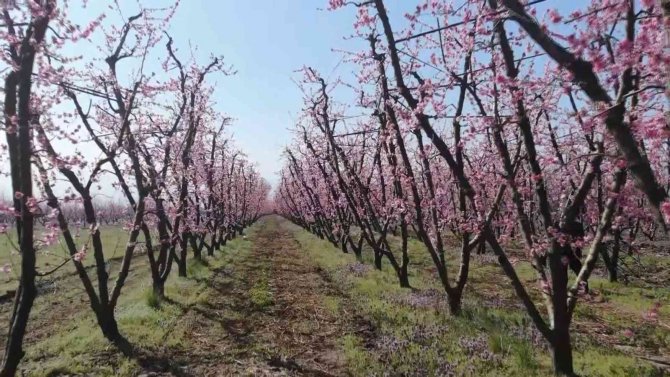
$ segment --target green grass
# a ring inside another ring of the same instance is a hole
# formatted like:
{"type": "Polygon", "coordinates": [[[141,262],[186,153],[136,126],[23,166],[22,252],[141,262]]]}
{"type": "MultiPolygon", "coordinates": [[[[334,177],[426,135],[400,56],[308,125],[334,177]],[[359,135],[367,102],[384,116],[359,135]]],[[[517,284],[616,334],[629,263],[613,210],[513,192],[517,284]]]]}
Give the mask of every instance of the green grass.
{"type": "Polygon", "coordinates": [[[188,259],[187,262],[186,270],[189,277],[196,280],[205,279],[210,276],[209,262],[205,259],[188,259]]]}
{"type": "Polygon", "coordinates": [[[145,299],[147,306],[148,306],[153,309],[156,310],[160,308],[161,300],[158,294],[151,288],[152,289],[147,289],[145,295],[145,299]]]}
{"type": "Polygon", "coordinates": [[[271,291],[269,285],[267,277],[267,272],[265,272],[257,282],[253,286],[249,291],[249,299],[251,303],[259,309],[263,309],[272,305],[273,303],[273,296],[271,291]]]}
{"type": "Polygon", "coordinates": [[[322,297],[322,301],[325,307],[331,312],[335,313],[339,312],[341,303],[341,301],[338,297],[327,295],[329,296],[324,296],[322,297]]]}
{"type": "MultiPolygon", "coordinates": [[[[443,297],[443,306],[414,307],[408,303],[411,292],[398,286],[397,279],[390,266],[385,265],[382,271],[371,269],[363,275],[348,273],[345,266],[355,263],[355,257],[341,252],[330,244],[291,224],[284,223],[294,234],[302,248],[319,267],[325,270],[333,281],[342,287],[348,297],[347,308],[338,300],[326,306],[339,315],[356,313],[369,322],[374,332],[372,339],[367,335],[347,334],[341,342],[352,375],[381,375],[385,373],[413,375],[437,375],[446,371],[468,376],[495,376],[508,375],[545,376],[553,374],[550,357],[543,340],[533,330],[533,326],[522,308],[515,307],[519,302],[497,265],[472,261],[471,278],[464,294],[463,315],[459,317],[448,316],[443,297]],[[493,305],[492,298],[500,299],[505,305],[493,305]]],[[[645,289],[609,283],[604,278],[593,277],[590,284],[608,300],[603,303],[578,305],[575,321],[587,329],[604,321],[611,332],[617,334],[633,326],[640,338],[632,341],[633,345],[647,344],[651,350],[661,354],[668,349],[668,331],[644,323],[643,314],[657,302],[668,302],[670,288],[645,289]]],[[[657,372],[650,364],[601,343],[589,333],[573,330],[575,368],[580,374],[591,376],[655,376],[657,372]]],[[[429,256],[418,241],[412,240],[410,244],[410,284],[421,293],[430,289],[442,292],[431,266],[429,256]]],[[[536,276],[532,267],[527,263],[517,263],[517,272],[538,297],[532,281],[536,276]]],[[[661,309],[661,321],[670,322],[667,305],[661,309]]],[[[364,256],[365,263],[371,265],[369,249],[364,256]]]]}
{"type": "MultiPolygon", "coordinates": [[[[55,333],[44,340],[27,348],[28,352],[22,367],[27,368],[32,376],[48,375],[57,370],[63,373],[78,373],[102,375],[134,375],[139,369],[135,361],[117,355],[111,359],[112,363],[101,363],[93,356],[115,351],[102,335],[90,312],[86,312],[74,321],[57,326],[55,333]],[[119,370],[115,363],[119,363],[124,367],[119,370]]],[[[181,305],[165,303],[157,307],[142,297],[147,295],[145,286],[149,282],[145,280],[144,284],[134,284],[127,288],[116,311],[116,317],[121,331],[135,347],[146,348],[155,348],[165,342],[177,321],[183,313],[181,305]]],[[[187,306],[193,304],[204,291],[205,287],[193,280],[183,278],[171,277],[166,286],[166,294],[173,300],[187,306]]]]}
{"type": "MultiPolygon", "coordinates": [[[[10,273],[0,275],[0,295],[6,291],[15,289],[18,283],[18,275],[20,271],[20,257],[16,245],[16,233],[13,229],[4,234],[0,235],[0,266],[9,265],[11,269],[10,273]]],[[[107,260],[122,257],[128,238],[128,233],[119,226],[106,225],[99,228],[102,242],[104,255],[107,260]]],[[[50,271],[70,257],[61,236],[59,242],[48,247],[37,250],[37,270],[41,272],[50,271]]],[[[71,226],[71,230],[75,238],[75,242],[80,249],[90,239],[88,229],[71,226]]],[[[70,262],[49,277],[56,277],[75,273],[74,267],[70,262]]],[[[87,267],[95,264],[90,246],[89,251],[82,263],[87,267]]],[[[35,233],[36,240],[40,238],[44,231],[41,227],[37,227],[35,233]]],[[[140,236],[138,241],[142,241],[144,237],[140,236]]]]}
{"type": "MultiPolygon", "coordinates": [[[[144,255],[134,258],[132,268],[137,271],[131,274],[121,296],[115,314],[121,332],[133,346],[146,351],[154,351],[166,346],[187,352],[193,345],[185,343],[183,335],[190,331],[187,324],[180,320],[190,307],[207,302],[209,295],[213,294],[207,283],[214,270],[226,266],[250,252],[251,244],[241,239],[231,241],[219,252],[201,262],[190,260],[187,267],[188,278],[178,277],[175,269],[165,284],[165,295],[169,299],[160,303],[152,290],[148,263],[144,255]]],[[[87,305],[84,309],[69,320],[54,324],[49,335],[37,342],[26,346],[27,354],[20,366],[29,376],[47,376],[57,374],[75,374],[107,376],[136,376],[141,370],[137,360],[122,356],[103,336],[90,309],[87,305]]],[[[64,297],[86,300],[79,281],[74,277],[73,286],[56,297],[38,297],[31,316],[47,316],[55,302],[64,297]]]]}
{"type": "MultiPolygon", "coordinates": [[[[417,293],[398,287],[396,276],[386,263],[382,272],[371,268],[360,274],[353,274],[346,268],[356,262],[354,255],[342,253],[330,244],[285,221],[278,221],[279,225],[290,230],[314,264],[323,270],[344,295],[330,295],[322,297],[325,309],[342,318],[356,317],[356,328],[365,330],[338,335],[351,375],[381,375],[385,373],[430,376],[444,371],[466,376],[501,376],[506,375],[543,376],[552,375],[551,361],[542,341],[533,341],[532,325],[522,309],[514,307],[519,302],[503,278],[498,266],[476,260],[472,264],[471,278],[465,293],[463,316],[457,317],[448,316],[443,297],[436,305],[412,306],[413,300],[431,290],[441,292],[426,252],[416,240],[410,241],[411,283],[417,293]],[[493,305],[494,299],[502,301],[505,305],[493,305]]],[[[670,348],[670,331],[644,320],[644,314],[657,302],[669,302],[670,288],[649,289],[634,285],[614,284],[595,276],[591,281],[591,287],[599,292],[599,302],[579,304],[575,316],[574,355],[576,371],[584,376],[659,376],[649,364],[601,342],[593,333],[597,331],[627,347],[649,349],[660,355],[670,348]],[[621,335],[626,330],[633,330],[633,338],[621,335]]],[[[116,313],[121,332],[138,348],[155,351],[167,347],[186,352],[196,345],[188,344],[189,325],[180,320],[189,309],[207,303],[214,293],[208,285],[214,270],[239,263],[251,253],[252,242],[238,238],[204,261],[188,261],[188,278],[178,278],[175,269],[166,283],[165,292],[169,300],[160,303],[152,292],[146,256],[140,255],[133,259],[131,272],[121,297],[116,313]]],[[[79,302],[82,309],[54,322],[48,335],[26,346],[27,355],[21,365],[27,375],[42,376],[57,374],[137,376],[141,369],[136,360],[123,357],[103,338],[91,312],[76,275],[54,295],[39,296],[31,315],[32,321],[51,320],[55,307],[79,302]]],[[[246,293],[250,302],[260,310],[272,305],[274,299],[266,264],[260,263],[257,278],[246,293]]],[[[125,245],[126,231],[109,228],[102,232],[107,257],[120,256],[120,245],[125,245]]],[[[530,265],[519,263],[517,268],[522,279],[529,281],[535,277],[530,265]]],[[[221,283],[245,278],[232,269],[223,274],[221,283]]],[[[240,313],[226,308],[219,313],[222,319],[239,319],[240,313]]],[[[666,305],[660,308],[660,322],[670,323],[670,308],[666,305]]],[[[9,257],[6,245],[0,241],[0,259],[9,257]]],[[[41,254],[38,259],[45,268],[49,255],[41,254]]],[[[72,274],[72,266],[67,265],[60,274],[72,274]]],[[[258,226],[249,229],[248,238],[252,240],[258,226]]],[[[365,254],[365,263],[371,266],[369,249],[365,254]]],[[[112,268],[111,282],[115,277],[117,268],[112,268]]]]}

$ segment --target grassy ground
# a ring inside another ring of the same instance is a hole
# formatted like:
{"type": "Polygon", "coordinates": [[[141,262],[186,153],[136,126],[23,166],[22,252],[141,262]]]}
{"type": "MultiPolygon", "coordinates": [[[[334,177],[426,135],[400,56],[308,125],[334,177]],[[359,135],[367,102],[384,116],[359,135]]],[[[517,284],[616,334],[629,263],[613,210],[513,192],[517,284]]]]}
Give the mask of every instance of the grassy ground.
{"type": "MultiPolygon", "coordinates": [[[[13,230],[5,234],[0,235],[0,266],[9,266],[11,271],[7,273],[0,273],[0,295],[15,289],[18,284],[18,274],[20,270],[20,259],[16,245],[16,234],[13,230]]],[[[118,226],[108,225],[100,227],[100,231],[106,259],[114,259],[122,257],[129,233],[118,226]]],[[[60,265],[69,258],[69,253],[65,248],[63,243],[57,243],[48,247],[38,248],[37,261],[37,271],[42,272],[50,271],[60,265]]],[[[72,230],[75,237],[75,241],[78,245],[82,245],[89,239],[89,233],[87,229],[73,226],[72,230]]],[[[74,267],[69,263],[44,280],[51,280],[75,272],[74,267]]],[[[83,261],[85,266],[91,266],[95,262],[90,251],[88,257],[83,261]]],[[[35,234],[37,239],[41,238],[45,230],[37,226],[35,234]]]]}
{"type": "MultiPolygon", "coordinates": [[[[413,259],[410,279],[415,291],[398,288],[396,276],[389,267],[380,272],[369,267],[370,263],[358,264],[353,256],[342,254],[331,245],[292,225],[284,223],[295,234],[303,249],[322,267],[350,298],[347,306],[339,305],[337,297],[331,297],[331,307],[342,315],[355,313],[369,322],[370,332],[361,334],[348,334],[342,342],[353,375],[381,375],[390,369],[393,375],[443,375],[496,376],[507,375],[544,376],[552,374],[551,363],[545,344],[530,322],[494,260],[476,255],[465,295],[463,318],[455,318],[446,314],[446,304],[423,247],[416,241],[411,242],[410,253],[413,259]]],[[[591,280],[592,295],[584,298],[578,307],[573,324],[575,369],[584,376],[662,376],[664,372],[646,360],[670,354],[670,313],[667,305],[661,307],[658,320],[645,319],[653,305],[670,302],[670,287],[643,288],[633,285],[613,284],[598,276],[591,280]]],[[[533,281],[533,273],[529,265],[518,263],[517,267],[523,279],[529,282],[533,281]]]]}
{"type": "MultiPolygon", "coordinates": [[[[76,276],[66,274],[41,288],[30,322],[22,371],[27,376],[80,375],[134,376],[138,374],[176,376],[240,375],[300,375],[323,376],[358,375],[451,376],[544,376],[552,374],[545,344],[532,327],[496,266],[488,257],[476,256],[461,318],[448,316],[444,296],[437,286],[430,263],[418,242],[411,242],[413,290],[398,288],[395,276],[386,265],[381,272],[361,263],[280,217],[265,217],[247,231],[247,238],[238,238],[204,263],[189,263],[189,278],[170,277],[165,290],[169,300],[159,303],[151,293],[146,256],[136,256],[116,313],[121,331],[136,349],[132,357],[123,356],[103,338],[91,314],[86,297],[76,276]]],[[[639,285],[610,284],[598,277],[590,283],[594,293],[580,302],[575,320],[575,367],[582,376],[663,376],[662,372],[643,358],[669,354],[670,329],[662,326],[670,321],[666,306],[661,307],[658,320],[644,319],[654,303],[669,299],[669,288],[642,289],[639,285]]],[[[0,336],[4,336],[11,303],[0,304],[0,336]]],[[[519,263],[523,278],[532,281],[532,270],[519,263]]],[[[125,242],[125,234],[119,231],[118,241],[110,237],[105,243],[125,242]]]]}
{"type": "MultiPolygon", "coordinates": [[[[125,357],[105,340],[95,322],[77,276],[66,276],[56,280],[50,290],[43,290],[36,301],[25,342],[26,355],[20,366],[22,374],[28,376],[80,375],[113,376],[159,375],[172,376],[243,375],[317,375],[328,376],[345,374],[344,355],[340,347],[338,334],[354,331],[345,329],[347,323],[330,314],[325,297],[330,289],[306,254],[300,252],[291,234],[279,228],[280,218],[264,218],[247,231],[247,236],[237,238],[203,263],[189,263],[187,279],[172,274],[166,286],[167,300],[159,304],[151,292],[146,256],[134,257],[131,273],[119,303],[116,314],[120,329],[134,348],[132,357],[125,357]]],[[[12,303],[0,304],[0,334],[5,334],[12,303]]]]}
{"type": "MultiPolygon", "coordinates": [[[[166,285],[166,294],[172,301],[158,304],[152,293],[148,262],[145,255],[139,255],[133,259],[130,273],[119,302],[116,314],[121,331],[139,351],[136,359],[122,357],[103,337],[94,319],[80,281],[72,274],[73,266],[68,266],[60,271],[58,276],[42,289],[33,309],[26,339],[27,356],[21,366],[26,374],[39,376],[67,374],[106,375],[136,375],[139,370],[170,363],[156,356],[157,347],[164,345],[182,347],[181,338],[170,335],[174,331],[181,331],[176,325],[186,309],[198,303],[208,301],[208,280],[216,269],[229,263],[231,258],[248,251],[250,245],[239,238],[227,244],[225,254],[219,253],[216,258],[209,258],[206,264],[190,262],[188,266],[189,278],[179,278],[174,270],[166,285]]],[[[116,243],[125,243],[126,234],[120,229],[103,230],[105,250],[109,250],[109,257],[113,257],[116,243]]],[[[1,306],[1,333],[4,338],[11,308],[9,304],[1,306]]],[[[112,263],[110,276],[114,277],[116,263],[112,263]]]]}

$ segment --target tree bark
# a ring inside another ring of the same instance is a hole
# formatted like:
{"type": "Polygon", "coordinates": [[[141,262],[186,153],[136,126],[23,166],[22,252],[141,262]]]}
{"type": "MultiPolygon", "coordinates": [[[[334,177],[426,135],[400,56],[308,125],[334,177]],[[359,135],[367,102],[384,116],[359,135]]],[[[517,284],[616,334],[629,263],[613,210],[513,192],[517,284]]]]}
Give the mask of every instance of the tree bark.
{"type": "MultiPolygon", "coordinates": [[[[20,68],[17,82],[11,72],[8,81],[10,93],[5,94],[15,100],[18,86],[18,138],[16,148],[17,153],[12,161],[11,168],[19,170],[10,172],[13,181],[17,176],[21,182],[13,182],[13,187],[19,187],[21,195],[20,200],[20,222],[19,245],[21,256],[21,274],[17,291],[4,354],[0,371],[0,376],[14,376],[19,363],[25,354],[22,347],[23,341],[31,310],[37,293],[35,284],[36,270],[36,256],[33,243],[34,227],[34,218],[27,201],[33,197],[31,156],[32,158],[32,131],[31,123],[33,119],[31,112],[32,76],[37,46],[43,41],[51,14],[56,1],[49,1],[43,7],[44,15],[35,18],[27,28],[20,47],[19,54],[16,58],[20,68]]],[[[10,111],[14,111],[15,102],[5,105],[11,108],[5,110],[6,114],[10,111]]],[[[12,29],[9,33],[13,34],[13,25],[12,29]]],[[[16,52],[12,46],[12,52],[16,52]]],[[[8,140],[10,136],[8,131],[8,140]]]]}

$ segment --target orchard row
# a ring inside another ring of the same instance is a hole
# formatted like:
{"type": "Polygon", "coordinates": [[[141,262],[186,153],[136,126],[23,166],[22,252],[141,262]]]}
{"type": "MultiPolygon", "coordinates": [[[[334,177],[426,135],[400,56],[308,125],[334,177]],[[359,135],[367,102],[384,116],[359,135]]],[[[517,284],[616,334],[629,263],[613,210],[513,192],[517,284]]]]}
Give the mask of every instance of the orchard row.
{"type": "Polygon", "coordinates": [[[304,94],[304,108],[295,128],[296,140],[288,150],[275,200],[279,213],[362,260],[364,250],[370,250],[377,269],[385,262],[396,272],[400,286],[410,288],[408,238],[421,240],[433,263],[453,315],[460,315],[473,252],[485,250],[496,255],[502,279],[512,286],[533,324],[549,344],[556,374],[573,375],[571,325],[575,309],[600,258],[606,266],[611,280],[617,280],[619,255],[623,244],[653,239],[667,228],[670,180],[670,135],[667,122],[670,55],[668,49],[670,25],[668,2],[622,0],[573,2],[574,9],[552,9],[559,4],[513,0],[461,1],[416,1],[406,13],[379,0],[352,2],[330,0],[331,11],[357,10],[350,44],[365,47],[345,54],[345,61],[355,67],[354,78],[326,78],[314,69],[304,68],[300,84],[304,94]],[[518,259],[532,263],[541,297],[537,299],[516,271],[518,259]]]}
{"type": "Polygon", "coordinates": [[[20,265],[15,267],[20,276],[0,376],[13,376],[24,353],[23,339],[36,295],[35,278],[51,271],[36,271],[36,258],[51,245],[59,244],[67,250],[103,335],[125,352],[133,351],[117,327],[115,312],[135,254],[142,250],[148,257],[154,293],[162,299],[165,283],[175,264],[179,276],[187,276],[187,260],[213,254],[267,211],[269,186],[224,131],[230,120],[214,109],[214,78],[234,74],[219,56],[203,62],[178,50],[172,38],[166,34],[177,5],[162,9],[141,9],[133,17],[122,16],[129,11],[114,1],[108,11],[87,24],[75,23],[67,12],[73,8],[86,9],[86,2],[28,1],[13,7],[5,5],[2,17],[2,58],[4,82],[4,131],[7,138],[0,157],[8,167],[14,202],[1,208],[3,216],[13,218],[14,228],[2,228],[20,255],[20,265]],[[102,197],[116,194],[124,202],[123,209],[113,211],[124,223],[127,240],[123,245],[123,257],[116,277],[109,274],[102,232],[119,230],[101,226],[101,217],[110,217],[111,207],[99,204],[102,197]],[[81,217],[87,234],[76,235],[81,217]],[[93,259],[94,269],[85,269],[84,262],[93,259]]]}

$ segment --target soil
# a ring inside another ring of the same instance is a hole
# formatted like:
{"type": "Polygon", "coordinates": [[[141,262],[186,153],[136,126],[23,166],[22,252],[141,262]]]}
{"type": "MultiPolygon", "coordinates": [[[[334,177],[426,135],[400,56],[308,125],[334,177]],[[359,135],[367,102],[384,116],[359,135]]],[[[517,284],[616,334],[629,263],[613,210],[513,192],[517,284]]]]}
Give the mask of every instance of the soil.
{"type": "Polygon", "coordinates": [[[298,243],[288,231],[279,226],[277,218],[261,222],[254,238],[252,252],[234,264],[217,270],[211,278],[209,300],[188,309],[181,320],[189,330],[184,341],[193,345],[188,354],[177,354],[167,349],[157,360],[169,360],[169,365],[147,362],[146,376],[219,376],[242,375],[265,376],[336,376],[347,375],[344,359],[338,341],[341,335],[353,331],[352,322],[336,316],[326,308],[322,298],[326,295],[339,295],[337,289],[325,278],[304,253],[300,253],[298,243]],[[250,299],[253,289],[260,284],[268,288],[272,295],[271,302],[263,306],[255,305],[250,299]]]}

